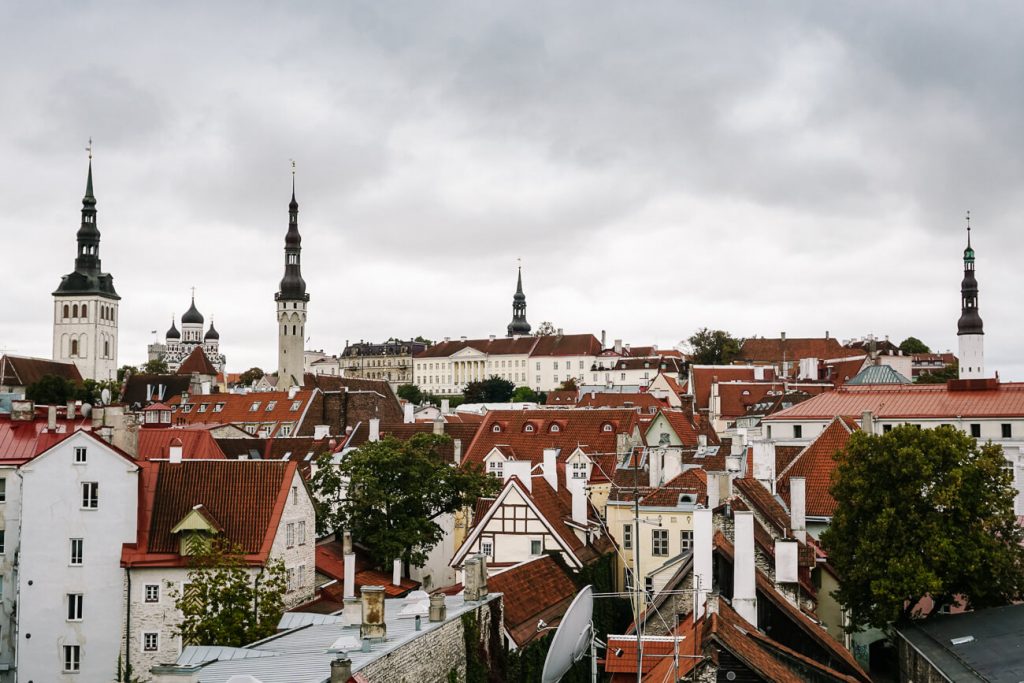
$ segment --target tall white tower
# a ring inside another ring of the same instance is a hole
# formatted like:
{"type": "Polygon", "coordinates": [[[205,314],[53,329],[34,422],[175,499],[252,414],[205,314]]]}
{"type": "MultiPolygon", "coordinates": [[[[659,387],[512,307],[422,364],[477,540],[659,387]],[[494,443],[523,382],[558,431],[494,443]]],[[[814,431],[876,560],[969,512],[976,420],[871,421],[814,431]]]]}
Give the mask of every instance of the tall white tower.
{"type": "Polygon", "coordinates": [[[303,384],[304,372],[304,328],[306,321],[309,295],[306,291],[306,284],[301,275],[300,255],[301,251],[301,238],[297,223],[298,207],[295,195],[294,166],[293,168],[293,191],[289,209],[289,225],[285,240],[285,273],[275,297],[277,308],[277,316],[279,343],[278,374],[277,388],[282,389],[303,384]]]}
{"type": "Polygon", "coordinates": [[[118,305],[120,298],[114,289],[112,275],[102,272],[99,254],[100,233],[96,223],[97,210],[93,187],[90,148],[87,186],[83,201],[81,225],[77,233],[77,253],[74,272],[62,277],[57,290],[53,292],[54,312],[52,358],[56,360],[75,363],[84,379],[116,380],[118,343],[118,305]]]}
{"type": "Polygon", "coordinates": [[[963,257],[964,265],[964,275],[961,287],[962,313],[958,323],[959,355],[959,379],[977,379],[985,377],[984,362],[984,340],[983,323],[978,311],[978,285],[975,275],[975,253],[971,246],[969,216],[968,212],[967,222],[968,241],[963,257]]]}

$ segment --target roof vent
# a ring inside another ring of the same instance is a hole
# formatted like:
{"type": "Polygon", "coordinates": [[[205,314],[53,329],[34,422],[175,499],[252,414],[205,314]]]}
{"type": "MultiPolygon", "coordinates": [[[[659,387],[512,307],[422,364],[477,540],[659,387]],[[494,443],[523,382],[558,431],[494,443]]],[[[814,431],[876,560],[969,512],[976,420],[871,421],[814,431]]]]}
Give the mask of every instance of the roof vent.
{"type": "Polygon", "coordinates": [[[961,645],[969,643],[975,640],[974,636],[970,635],[966,636],[953,638],[950,641],[952,645],[961,645]]]}

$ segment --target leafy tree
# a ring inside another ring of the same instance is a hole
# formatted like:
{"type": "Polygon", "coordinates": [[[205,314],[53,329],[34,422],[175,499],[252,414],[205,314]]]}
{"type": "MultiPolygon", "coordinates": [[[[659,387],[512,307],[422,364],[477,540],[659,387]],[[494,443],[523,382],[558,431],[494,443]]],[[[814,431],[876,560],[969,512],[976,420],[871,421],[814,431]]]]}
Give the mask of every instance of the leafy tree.
{"type": "Polygon", "coordinates": [[[250,385],[264,377],[264,371],[258,367],[253,367],[239,374],[239,383],[246,386],[250,385]]]}
{"type": "Polygon", "coordinates": [[[169,371],[168,366],[165,360],[161,358],[150,360],[142,366],[143,372],[147,374],[167,374],[169,371]]]}
{"type": "Polygon", "coordinates": [[[539,396],[534,390],[527,386],[519,386],[514,391],[511,397],[511,402],[538,402],[539,396]]]}
{"type": "Polygon", "coordinates": [[[89,379],[85,379],[81,385],[75,387],[72,399],[77,400],[94,405],[99,405],[101,401],[102,391],[107,388],[110,392],[112,402],[116,400],[120,393],[120,383],[113,381],[100,381],[89,379]]]}
{"type": "Polygon", "coordinates": [[[843,579],[835,597],[851,612],[851,631],[866,626],[884,628],[898,620],[923,616],[916,607],[924,596],[934,600],[932,612],[961,599],[973,608],[1006,604],[1021,597],[1024,584],[1024,528],[1017,525],[1013,504],[1016,492],[1000,446],[989,443],[979,446],[974,439],[949,425],[927,430],[906,424],[881,435],[853,434],[845,451],[836,454],[837,464],[830,491],[838,505],[830,527],[820,536],[830,560],[843,579]]]}
{"type": "Polygon", "coordinates": [[[48,374],[42,376],[38,381],[26,387],[26,399],[33,401],[38,404],[47,405],[64,405],[70,400],[75,399],[78,389],[75,383],[62,377],[48,374]]]}
{"type": "Polygon", "coordinates": [[[429,346],[433,346],[434,342],[421,336],[416,336],[412,341],[423,343],[429,346]]]}
{"type": "Polygon", "coordinates": [[[557,331],[553,324],[549,321],[542,321],[533,334],[538,337],[542,336],[548,336],[556,334],[557,331]]]}
{"type": "Polygon", "coordinates": [[[453,513],[498,490],[500,482],[473,465],[454,467],[438,450],[452,441],[449,436],[420,433],[405,442],[389,437],[377,442],[368,442],[349,454],[338,465],[332,464],[330,454],[320,455],[311,483],[316,499],[317,533],[324,535],[348,529],[356,541],[366,548],[377,567],[386,570],[397,557],[419,567],[425,563],[428,551],[443,538],[443,531],[435,520],[442,515],[453,513]]]}
{"type": "Polygon", "coordinates": [[[559,390],[566,391],[578,391],[577,379],[573,377],[569,377],[560,384],[559,390]]]}
{"type": "Polygon", "coordinates": [[[134,366],[129,365],[125,365],[117,370],[116,380],[119,384],[124,382],[126,376],[133,375],[138,373],[138,369],[134,366]]]}
{"type": "Polygon", "coordinates": [[[705,327],[694,333],[688,340],[690,351],[690,359],[692,363],[705,365],[710,364],[729,364],[739,355],[742,340],[735,338],[728,332],[721,330],[710,330],[705,327]]]}
{"type": "Polygon", "coordinates": [[[422,391],[414,384],[404,384],[399,386],[396,392],[397,396],[413,404],[418,405],[423,401],[424,396],[422,391]]]}
{"type": "Polygon", "coordinates": [[[958,379],[959,375],[958,363],[947,365],[940,370],[924,373],[918,376],[915,381],[920,384],[944,384],[948,381],[958,379]]]}
{"type": "Polygon", "coordinates": [[[504,403],[510,400],[516,387],[514,383],[493,375],[486,379],[468,383],[463,393],[466,403],[504,403]]]}
{"type": "Polygon", "coordinates": [[[245,565],[240,548],[215,542],[209,545],[198,543],[196,553],[190,557],[191,565],[184,590],[178,589],[175,584],[168,582],[171,595],[182,614],[182,620],[177,632],[186,644],[214,644],[232,647],[239,647],[274,634],[283,611],[283,598],[286,588],[286,571],[281,560],[271,561],[255,572],[245,565]]]}
{"type": "Polygon", "coordinates": [[[905,339],[900,343],[899,348],[905,355],[922,354],[931,353],[930,348],[923,342],[916,337],[910,336],[905,339]]]}

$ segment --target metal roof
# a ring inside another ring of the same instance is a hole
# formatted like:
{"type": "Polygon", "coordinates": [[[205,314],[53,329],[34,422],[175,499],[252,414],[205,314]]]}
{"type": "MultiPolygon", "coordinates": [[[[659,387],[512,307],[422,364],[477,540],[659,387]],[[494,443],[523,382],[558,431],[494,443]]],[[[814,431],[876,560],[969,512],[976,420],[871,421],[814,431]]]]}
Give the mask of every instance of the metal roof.
{"type": "Polygon", "coordinates": [[[845,382],[846,386],[869,385],[910,385],[912,381],[901,374],[888,365],[881,364],[879,365],[870,365],[862,369],[857,375],[845,382]]]}

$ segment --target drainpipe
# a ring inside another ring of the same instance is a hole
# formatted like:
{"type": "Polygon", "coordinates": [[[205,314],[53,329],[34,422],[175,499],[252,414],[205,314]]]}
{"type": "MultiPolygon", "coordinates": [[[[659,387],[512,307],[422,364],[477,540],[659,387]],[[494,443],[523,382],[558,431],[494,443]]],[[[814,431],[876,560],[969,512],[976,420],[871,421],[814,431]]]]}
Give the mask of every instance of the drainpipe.
{"type": "Polygon", "coordinates": [[[131,669],[130,660],[131,626],[131,617],[132,587],[130,567],[126,567],[127,585],[126,627],[125,650],[125,663],[123,671],[125,681],[129,681],[133,678],[130,674],[131,669]]]}

